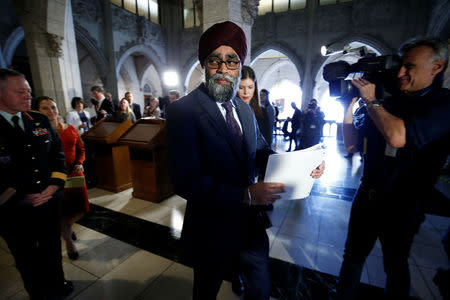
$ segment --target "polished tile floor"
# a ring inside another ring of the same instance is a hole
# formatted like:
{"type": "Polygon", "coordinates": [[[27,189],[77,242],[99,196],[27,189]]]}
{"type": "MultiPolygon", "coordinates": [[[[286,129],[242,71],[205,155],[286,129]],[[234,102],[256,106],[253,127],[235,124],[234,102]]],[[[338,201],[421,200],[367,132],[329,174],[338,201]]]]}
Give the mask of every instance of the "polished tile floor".
{"type": "MultiPolygon", "coordinates": [[[[63,265],[66,277],[74,282],[75,290],[69,299],[191,299],[193,271],[180,260],[178,238],[181,230],[186,201],[175,195],[157,204],[132,197],[130,189],[117,194],[95,188],[88,190],[93,212],[74,226],[78,239],[76,243],[81,257],[75,261],[68,259],[63,245],[63,265]]],[[[357,187],[361,169],[360,157],[356,155],[350,160],[343,158],[342,146],[330,138],[327,143],[326,172],[316,183],[310,197],[301,200],[276,202],[270,216],[274,226],[269,229],[271,265],[273,269],[273,279],[277,292],[272,293],[273,299],[325,299],[317,293],[301,292],[301,279],[285,280],[286,272],[293,270],[302,274],[305,282],[314,282],[314,277],[320,277],[318,285],[327,289],[329,284],[333,285],[340,268],[347,229],[352,196],[357,187]],[[295,293],[285,292],[290,289],[295,293]]],[[[412,278],[411,294],[422,299],[442,299],[432,279],[438,267],[448,267],[448,262],[440,240],[450,223],[450,218],[433,215],[428,215],[415,240],[409,260],[412,278]]],[[[0,299],[28,299],[5,242],[0,237],[0,299]]],[[[366,287],[379,292],[384,285],[384,273],[380,246],[378,242],[365,264],[362,280],[366,287]]],[[[224,281],[217,299],[240,299],[232,293],[230,282],[224,281]]],[[[276,147],[278,152],[286,150],[287,146],[279,137],[276,147]]]]}

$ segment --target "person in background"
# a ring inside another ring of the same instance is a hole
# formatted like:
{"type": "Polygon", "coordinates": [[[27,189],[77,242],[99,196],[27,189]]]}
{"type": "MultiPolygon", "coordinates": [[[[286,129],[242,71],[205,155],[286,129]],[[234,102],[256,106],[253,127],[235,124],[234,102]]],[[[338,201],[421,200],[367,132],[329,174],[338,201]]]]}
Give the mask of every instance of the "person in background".
{"type": "Polygon", "coordinates": [[[150,102],[148,106],[145,108],[144,113],[144,117],[149,117],[160,118],[161,116],[161,112],[158,106],[159,106],[159,101],[157,98],[153,97],[150,102]]]}
{"type": "Polygon", "coordinates": [[[253,111],[257,120],[259,130],[262,134],[268,144],[271,145],[271,141],[272,133],[268,133],[268,128],[265,127],[266,123],[266,114],[262,107],[258,98],[259,93],[258,92],[256,77],[254,71],[251,67],[247,66],[243,66],[241,73],[241,80],[239,84],[239,88],[237,94],[240,99],[249,104],[253,111]],[[265,132],[262,131],[266,128],[265,132]],[[270,140],[267,139],[270,138],[270,140]]]}
{"type": "Polygon", "coordinates": [[[74,97],[71,102],[71,105],[74,110],[67,113],[66,118],[66,122],[71,125],[75,127],[80,135],[85,132],[89,130],[91,126],[90,121],[90,116],[89,112],[84,110],[84,102],[82,98],[78,97],[74,97]]]}
{"type": "Polygon", "coordinates": [[[169,99],[170,103],[172,103],[178,100],[179,98],[180,100],[180,92],[177,90],[170,90],[169,93],[169,99]]]}
{"type": "MultiPolygon", "coordinates": [[[[128,101],[133,113],[134,113],[135,119],[139,119],[142,118],[141,110],[141,106],[137,103],[134,102],[133,94],[132,93],[128,91],[129,92],[126,92],[124,96],[127,101],[128,101]]],[[[119,102],[119,110],[121,109],[120,104],[119,102]]]]}
{"type": "Polygon", "coordinates": [[[292,143],[294,140],[294,150],[298,150],[300,147],[299,135],[300,133],[302,122],[302,115],[303,115],[301,110],[297,108],[295,102],[292,102],[291,105],[294,110],[294,113],[290,121],[291,121],[291,131],[289,136],[290,140],[289,143],[289,147],[287,151],[291,150],[292,143]]]}
{"type": "Polygon", "coordinates": [[[106,100],[106,98],[104,94],[105,92],[103,88],[99,86],[93,86],[91,89],[92,94],[94,97],[94,99],[92,99],[92,103],[95,107],[96,113],[97,115],[95,121],[96,122],[103,118],[108,117],[113,115],[114,111],[113,105],[111,101],[106,100]]]}
{"type": "Polygon", "coordinates": [[[320,107],[318,107],[316,99],[311,99],[307,109],[303,115],[301,128],[300,135],[300,149],[308,148],[315,145],[319,143],[322,137],[323,133],[324,117],[324,113],[320,111],[320,107]]]}
{"type": "Polygon", "coordinates": [[[120,102],[119,110],[114,113],[114,117],[122,121],[124,121],[128,119],[132,119],[132,123],[136,122],[136,118],[133,112],[130,107],[128,100],[126,98],[122,98],[122,99],[120,102]]]}
{"type": "Polygon", "coordinates": [[[6,242],[14,258],[16,267],[20,273],[26,290],[32,300],[45,300],[49,297],[68,296],[73,290],[73,284],[65,280],[62,266],[61,247],[61,219],[60,214],[61,192],[66,180],[65,158],[60,139],[46,116],[34,111],[30,111],[31,103],[31,89],[24,75],[15,71],[7,69],[0,69],[0,193],[0,234],[6,242]]]}
{"type": "Polygon", "coordinates": [[[260,98],[259,104],[261,107],[262,113],[262,117],[258,119],[258,124],[261,132],[269,145],[272,145],[273,138],[273,134],[275,122],[275,111],[269,100],[269,93],[266,89],[262,89],[259,94],[260,98]]]}
{"type": "Polygon", "coordinates": [[[108,92],[105,93],[105,98],[110,101],[113,105],[113,107],[114,111],[118,110],[119,106],[119,102],[117,98],[115,99],[112,98],[112,94],[108,92]]]}
{"type": "Polygon", "coordinates": [[[66,167],[69,179],[73,177],[82,177],[80,186],[72,187],[66,187],[63,191],[64,196],[62,206],[61,234],[65,242],[68,257],[73,260],[78,259],[79,254],[73,240],[77,238],[72,229],[73,224],[82,217],[85,213],[89,211],[89,204],[86,186],[84,181],[83,164],[85,157],[85,149],[80,137],[75,127],[69,124],[58,121],[59,112],[56,103],[52,98],[45,96],[41,96],[36,99],[36,104],[39,111],[48,117],[53,127],[60,137],[65,156],[66,167]]]}

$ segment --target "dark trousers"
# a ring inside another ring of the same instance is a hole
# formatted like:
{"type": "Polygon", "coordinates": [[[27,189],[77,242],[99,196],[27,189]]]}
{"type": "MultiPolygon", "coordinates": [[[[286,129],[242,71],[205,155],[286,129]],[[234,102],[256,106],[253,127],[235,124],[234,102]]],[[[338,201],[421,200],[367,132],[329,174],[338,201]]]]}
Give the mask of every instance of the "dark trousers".
{"type": "Polygon", "coordinates": [[[207,259],[198,261],[194,266],[194,277],[193,300],[206,300],[215,299],[222,283],[223,279],[232,272],[236,273],[234,267],[238,269],[245,286],[244,299],[261,300],[270,298],[270,291],[271,283],[269,265],[269,241],[265,230],[262,226],[250,234],[245,247],[235,257],[218,257],[215,259],[211,257],[207,259]]]}
{"type": "Polygon", "coordinates": [[[62,265],[60,234],[60,199],[53,198],[46,203],[37,207],[11,207],[1,213],[1,227],[0,232],[7,244],[15,260],[16,266],[21,275],[25,288],[30,295],[31,299],[38,298],[43,295],[56,295],[56,291],[60,287],[64,280],[62,265]]]}
{"type": "MultiPolygon", "coordinates": [[[[422,220],[421,216],[408,213],[407,207],[403,211],[395,209],[396,214],[386,203],[390,202],[383,200],[378,192],[360,187],[356,195],[352,206],[348,231],[344,254],[344,260],[340,271],[338,287],[338,299],[355,299],[364,263],[378,237],[382,246],[384,268],[387,276],[385,289],[387,296],[393,299],[402,299],[408,297],[410,286],[410,277],[408,259],[413,239],[419,228],[422,220]]],[[[389,201],[400,201],[400,199],[393,197],[389,201]]]]}

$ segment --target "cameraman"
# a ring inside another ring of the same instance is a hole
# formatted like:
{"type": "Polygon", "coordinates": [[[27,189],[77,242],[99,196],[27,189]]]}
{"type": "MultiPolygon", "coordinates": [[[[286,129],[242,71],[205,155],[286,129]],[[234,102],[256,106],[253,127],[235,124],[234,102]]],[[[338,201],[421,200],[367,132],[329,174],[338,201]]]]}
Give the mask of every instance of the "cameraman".
{"type": "Polygon", "coordinates": [[[448,61],[447,45],[435,39],[424,38],[410,41],[401,46],[400,53],[402,60],[401,67],[397,74],[398,90],[391,97],[384,99],[377,99],[375,95],[375,84],[364,79],[352,80],[353,85],[359,89],[360,96],[366,105],[358,112],[358,127],[349,126],[352,120],[351,113],[356,97],[351,101],[344,120],[344,138],[347,150],[353,152],[364,150],[364,170],[360,186],[355,196],[352,206],[346,243],[337,289],[337,299],[355,299],[363,265],[378,237],[382,246],[385,272],[387,276],[385,291],[389,299],[403,299],[408,298],[410,286],[410,276],[408,264],[408,258],[413,239],[424,219],[424,209],[426,201],[449,152],[450,123],[447,119],[450,115],[450,90],[442,88],[443,74],[448,61]]]}
{"type": "Polygon", "coordinates": [[[311,99],[306,112],[303,117],[302,122],[300,138],[300,149],[308,148],[315,145],[319,143],[322,136],[323,131],[324,119],[324,113],[320,109],[317,104],[317,99],[311,99]]]}

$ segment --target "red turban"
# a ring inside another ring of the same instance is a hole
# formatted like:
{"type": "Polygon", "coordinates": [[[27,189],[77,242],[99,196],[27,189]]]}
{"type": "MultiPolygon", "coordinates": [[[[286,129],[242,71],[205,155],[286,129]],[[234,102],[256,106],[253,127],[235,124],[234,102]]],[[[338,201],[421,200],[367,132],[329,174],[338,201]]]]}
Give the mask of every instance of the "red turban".
{"type": "Polygon", "coordinates": [[[199,42],[198,54],[199,62],[203,68],[206,57],[211,54],[214,50],[221,46],[228,46],[232,48],[238,55],[243,65],[247,52],[246,36],[243,31],[239,26],[234,23],[229,21],[226,21],[222,23],[217,23],[212,26],[205,31],[202,35],[199,42]]]}

